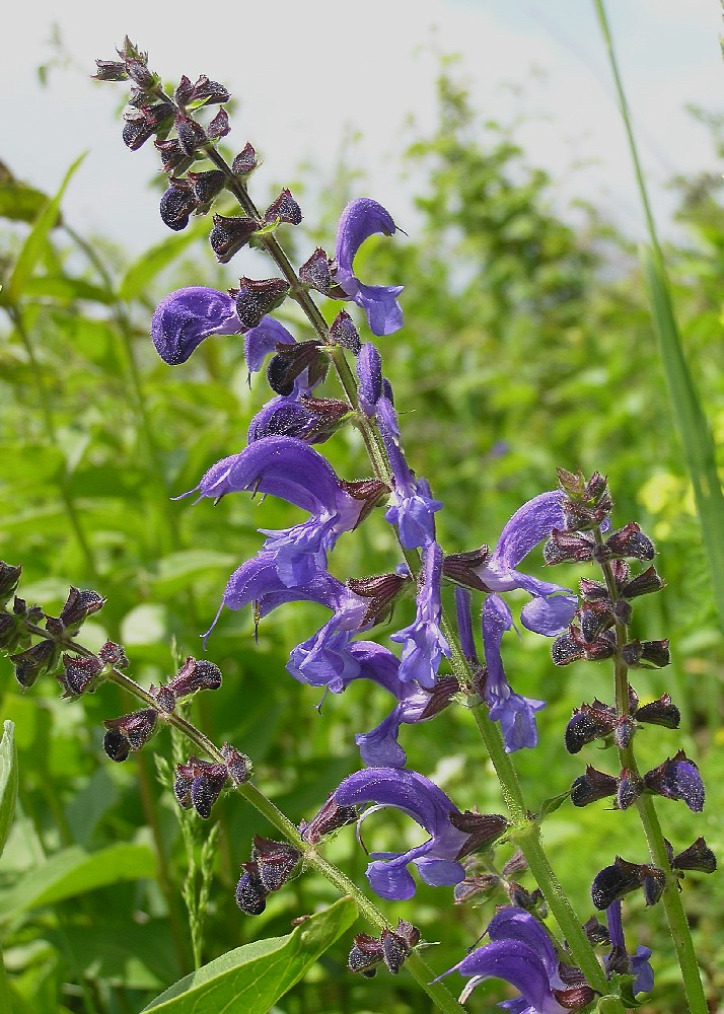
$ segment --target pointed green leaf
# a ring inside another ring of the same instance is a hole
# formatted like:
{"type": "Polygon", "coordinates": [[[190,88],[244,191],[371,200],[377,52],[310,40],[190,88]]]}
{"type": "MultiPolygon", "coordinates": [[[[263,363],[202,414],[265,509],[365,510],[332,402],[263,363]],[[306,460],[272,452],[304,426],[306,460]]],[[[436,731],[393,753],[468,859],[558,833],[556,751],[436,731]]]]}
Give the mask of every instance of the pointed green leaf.
{"type": "Polygon", "coordinates": [[[670,407],[681,441],[686,464],[692,484],[703,536],[720,624],[724,629],[724,500],[716,465],[715,445],[686,361],[670,297],[667,281],[661,265],[650,249],[644,249],[642,259],[650,306],[668,386],[670,407]]]}
{"type": "Polygon", "coordinates": [[[14,737],[14,723],[7,720],[3,723],[3,734],[0,743],[0,857],[8,837],[14,814],[18,785],[17,752],[14,737]]]}
{"type": "Polygon", "coordinates": [[[14,887],[0,896],[0,920],[6,920],[30,909],[55,903],[68,898],[77,896],[91,890],[124,881],[156,877],[156,863],[154,853],[146,846],[130,844],[120,844],[92,853],[75,846],[64,850],[50,858],[47,863],[34,867],[23,875],[14,887]]]}
{"type": "Polygon", "coordinates": [[[53,199],[48,203],[40,214],[24,243],[17,260],[7,288],[0,297],[3,303],[16,303],[24,291],[47,242],[48,234],[58,221],[61,202],[67,186],[87,153],[83,153],[71,166],[64,178],[59,190],[53,199]]]}
{"type": "Polygon", "coordinates": [[[345,896],[328,908],[303,922],[288,936],[257,941],[228,952],[177,982],[144,1008],[144,1013],[151,1010],[166,1014],[218,1014],[222,1012],[243,1011],[247,1014],[267,1014],[272,1005],[303,977],[307,971],[343,932],[353,924],[357,917],[357,906],[351,898],[345,896]]]}
{"type": "Polygon", "coordinates": [[[570,790],[546,799],[541,803],[538,820],[542,822],[547,817],[559,809],[562,804],[570,797],[570,790]]]}
{"type": "Polygon", "coordinates": [[[0,217],[15,221],[33,222],[50,198],[41,191],[13,180],[0,184],[0,217]]]}

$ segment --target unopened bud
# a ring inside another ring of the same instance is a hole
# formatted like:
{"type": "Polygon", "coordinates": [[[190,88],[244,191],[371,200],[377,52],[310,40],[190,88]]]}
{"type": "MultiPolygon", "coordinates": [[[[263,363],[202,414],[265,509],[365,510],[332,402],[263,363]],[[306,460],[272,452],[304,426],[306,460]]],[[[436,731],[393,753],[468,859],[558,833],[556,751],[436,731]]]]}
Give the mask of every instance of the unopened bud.
{"type": "Polygon", "coordinates": [[[273,223],[278,222],[296,225],[300,224],[302,217],[301,209],[288,188],[284,188],[276,199],[267,209],[264,214],[264,221],[268,223],[273,223]]]}
{"type": "Polygon", "coordinates": [[[289,290],[289,284],[281,278],[275,278],[256,280],[244,277],[240,279],[238,291],[236,297],[236,312],[243,328],[249,329],[258,325],[265,316],[280,305],[284,300],[289,290]]]}
{"type": "Polygon", "coordinates": [[[181,231],[187,227],[191,214],[196,210],[198,203],[190,182],[184,179],[170,179],[170,185],[163,194],[160,200],[159,209],[161,219],[166,226],[174,231],[181,231]]]}
{"type": "Polygon", "coordinates": [[[210,245],[219,263],[227,263],[242,247],[246,245],[251,237],[259,228],[258,224],[252,219],[244,217],[227,217],[217,214],[213,215],[213,227],[209,236],[210,245]]]}
{"type": "Polygon", "coordinates": [[[245,176],[251,173],[257,168],[258,162],[256,151],[248,141],[242,150],[234,159],[232,163],[232,172],[238,176],[245,176]]]}
{"type": "Polygon", "coordinates": [[[350,315],[343,309],[337,316],[331,325],[329,330],[330,338],[334,343],[348,349],[355,355],[359,354],[361,347],[361,341],[358,332],[350,315]]]}

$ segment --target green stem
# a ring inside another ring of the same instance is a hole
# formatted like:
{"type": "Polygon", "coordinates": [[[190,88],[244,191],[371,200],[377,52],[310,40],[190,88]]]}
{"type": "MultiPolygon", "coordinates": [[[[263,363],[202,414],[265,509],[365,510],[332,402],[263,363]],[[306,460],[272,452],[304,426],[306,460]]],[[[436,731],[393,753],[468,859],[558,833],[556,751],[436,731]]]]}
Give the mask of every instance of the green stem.
{"type": "MultiPolygon", "coordinates": [[[[240,795],[252,806],[302,854],[304,864],[312,867],[336,887],[341,894],[351,896],[355,901],[362,916],[379,931],[390,927],[389,922],[375,905],[336,867],[326,861],[301,835],[298,828],[251,781],[235,786],[240,795]]],[[[413,952],[405,962],[405,966],[438,1009],[446,1014],[460,1014],[463,1010],[442,982],[432,982],[435,973],[417,952],[413,952]]],[[[163,713],[161,717],[180,732],[199,750],[216,763],[226,764],[220,749],[185,718],[175,713],[163,713]]],[[[122,671],[112,667],[107,678],[147,707],[157,709],[157,700],[122,671]]],[[[63,648],[85,657],[94,657],[92,652],[74,641],[62,641],[63,648]]],[[[47,637],[47,631],[28,625],[28,632],[47,637]]]]}
{"type": "Polygon", "coordinates": [[[8,1014],[12,1014],[13,1006],[11,994],[5,966],[3,958],[2,950],[0,947],[0,1008],[8,1014]]]}
{"type": "MultiPolygon", "coordinates": [[[[474,707],[475,719],[496,771],[507,808],[518,828],[516,839],[547,902],[566,938],[568,946],[591,986],[604,995],[608,988],[605,975],[574,911],[554,873],[541,844],[539,824],[529,819],[514,766],[505,751],[498,727],[484,714],[480,707],[474,707]]],[[[290,285],[290,290],[321,339],[327,344],[329,338],[326,324],[308,291],[300,282],[286,255],[273,234],[260,239],[290,285]]],[[[391,475],[389,461],[377,423],[357,410],[358,421],[372,465],[378,477],[391,486],[391,475]]],[[[227,185],[245,212],[261,224],[262,219],[244,187],[215,149],[211,147],[207,152],[209,159],[227,175],[227,185]]],[[[472,674],[462,652],[454,628],[443,614],[441,624],[442,630],[453,650],[452,667],[463,688],[472,686],[472,674]]],[[[332,346],[330,355],[339,379],[352,407],[358,410],[358,397],[355,379],[342,349],[332,346]]],[[[401,548],[414,576],[419,569],[419,555],[401,548]]]]}
{"type": "MultiPolygon", "coordinates": [[[[635,804],[643,827],[652,863],[666,873],[666,883],[662,897],[669,930],[673,941],[689,1006],[689,1014],[707,1014],[709,1009],[704,992],[689,926],[682,900],[677,876],[671,867],[665,841],[652,797],[644,791],[635,804]]],[[[628,639],[628,626],[620,621],[615,622],[616,649],[614,659],[614,669],[616,710],[619,715],[629,715],[629,690],[628,669],[622,657],[622,650],[628,639]]],[[[626,747],[619,747],[618,752],[621,765],[635,775],[639,773],[633,739],[626,747]]],[[[601,566],[610,600],[614,603],[620,598],[611,565],[604,561],[601,566]]],[[[602,533],[598,529],[595,534],[597,545],[603,545],[602,533]]]]}
{"type": "MultiPolygon", "coordinates": [[[[31,373],[46,432],[46,436],[50,445],[62,450],[59,446],[55,424],[49,405],[49,399],[46,393],[43,380],[43,373],[21,311],[18,306],[11,304],[5,308],[23,344],[31,366],[31,373]]],[[[86,537],[70,487],[70,481],[64,456],[63,465],[59,481],[60,490],[66,513],[77,542],[85,561],[88,572],[94,583],[99,584],[99,574],[94,554],[86,537]]]]}

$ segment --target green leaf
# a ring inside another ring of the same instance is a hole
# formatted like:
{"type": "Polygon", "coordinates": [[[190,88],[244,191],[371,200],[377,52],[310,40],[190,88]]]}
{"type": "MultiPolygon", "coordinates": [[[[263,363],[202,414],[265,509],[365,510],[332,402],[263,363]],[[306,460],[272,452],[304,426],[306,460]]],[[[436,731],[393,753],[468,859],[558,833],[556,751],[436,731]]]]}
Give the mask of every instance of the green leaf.
{"type": "Polygon", "coordinates": [[[150,575],[150,579],[153,583],[155,596],[170,594],[190,586],[199,578],[218,572],[222,576],[227,576],[235,566],[237,559],[234,555],[210,550],[186,550],[167,555],[159,561],[157,573],[150,575]]]}
{"type": "Polygon", "coordinates": [[[27,285],[46,245],[48,234],[58,221],[61,202],[67,186],[85,157],[84,152],[71,166],[64,178],[59,190],[53,199],[47,204],[38,217],[23,246],[18,257],[7,288],[0,296],[0,301],[6,304],[15,304],[25,292],[27,285]]]}
{"type": "Polygon", "coordinates": [[[176,259],[179,254],[206,230],[206,224],[200,222],[189,227],[181,234],[169,237],[142,254],[140,258],[129,267],[120,283],[118,295],[122,300],[132,300],[142,294],[151,280],[176,259]]]}
{"type": "Polygon", "coordinates": [[[541,804],[538,816],[538,820],[541,822],[554,812],[559,809],[562,804],[570,797],[570,790],[545,799],[541,804]]]}
{"type": "Polygon", "coordinates": [[[34,222],[49,199],[47,195],[34,188],[13,180],[0,183],[0,217],[14,221],[34,222]]]}
{"type": "Polygon", "coordinates": [[[67,300],[75,300],[79,299],[108,304],[113,302],[114,296],[112,292],[94,285],[83,280],[61,275],[43,275],[28,279],[23,293],[29,297],[36,298],[40,297],[67,300]]]}
{"type": "Polygon", "coordinates": [[[153,851],[146,846],[130,844],[119,844],[90,854],[79,847],[73,846],[54,855],[43,865],[35,866],[21,877],[15,886],[0,897],[0,919],[7,920],[33,908],[50,905],[95,889],[120,882],[142,878],[156,878],[156,861],[153,851]]]}
{"type": "Polygon", "coordinates": [[[2,855],[10,830],[13,819],[18,789],[18,776],[17,753],[14,737],[14,723],[7,720],[3,724],[3,734],[0,743],[0,856],[2,855]]]}
{"type": "Polygon", "coordinates": [[[341,934],[351,926],[357,917],[357,906],[351,898],[345,896],[328,908],[303,922],[288,936],[253,942],[224,954],[173,985],[143,1009],[179,1014],[218,1014],[223,1011],[243,1011],[247,1014],[267,1014],[271,1006],[305,975],[307,971],[341,934]]]}
{"type": "Polygon", "coordinates": [[[724,630],[724,500],[716,466],[715,445],[686,361],[670,297],[667,280],[661,264],[650,249],[644,249],[642,258],[648,296],[668,386],[670,408],[683,446],[685,462],[692,484],[703,536],[720,624],[724,630]]]}

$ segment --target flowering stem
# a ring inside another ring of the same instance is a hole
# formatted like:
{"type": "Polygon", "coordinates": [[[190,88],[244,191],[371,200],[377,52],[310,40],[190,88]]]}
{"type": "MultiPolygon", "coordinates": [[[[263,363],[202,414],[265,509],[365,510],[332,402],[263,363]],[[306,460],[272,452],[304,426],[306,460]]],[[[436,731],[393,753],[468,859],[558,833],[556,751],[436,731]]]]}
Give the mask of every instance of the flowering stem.
{"type": "MultiPolygon", "coordinates": [[[[55,424],[44,387],[42,370],[38,360],[22,314],[18,306],[11,303],[5,307],[26,351],[31,367],[31,371],[48,441],[54,447],[62,451],[59,445],[55,424]]],[[[58,480],[62,498],[68,518],[90,575],[94,580],[98,581],[98,571],[94,554],[86,538],[70,488],[65,455],[63,455],[63,466],[58,480]]]]}
{"type": "MultiPolygon", "coordinates": [[[[554,872],[543,847],[540,836],[540,823],[530,817],[526,807],[515,768],[505,749],[499,727],[486,715],[483,707],[473,707],[473,716],[498,777],[506,805],[516,826],[510,837],[522,851],[530,870],[565,938],[568,947],[590,986],[604,996],[608,991],[607,979],[583,930],[582,925],[554,872]]],[[[470,678],[467,662],[462,659],[470,678]]],[[[453,669],[457,653],[454,648],[453,669]]],[[[610,1009],[623,1011],[623,1006],[610,1009]]],[[[450,640],[450,633],[446,630],[446,635],[450,640]]]]}
{"type": "MultiPolygon", "coordinates": [[[[666,882],[662,898],[669,928],[676,952],[690,1014],[707,1014],[708,1009],[686,913],[683,906],[678,880],[671,867],[663,835],[654,802],[650,795],[645,792],[635,802],[643,828],[652,862],[667,873],[666,882]]],[[[614,670],[616,710],[618,715],[629,715],[629,692],[628,669],[622,657],[622,650],[628,639],[628,626],[619,620],[615,622],[616,648],[614,658],[614,670]]],[[[620,763],[635,775],[639,774],[632,740],[627,746],[618,748],[620,763]]],[[[609,597],[614,604],[620,598],[610,562],[604,561],[601,565],[609,597]]],[[[595,533],[597,545],[603,545],[603,538],[599,528],[595,533]]]]}
{"type": "MultiPolygon", "coordinates": [[[[379,931],[392,927],[378,908],[336,867],[325,860],[301,835],[298,828],[251,781],[234,786],[240,795],[249,803],[302,854],[305,865],[310,866],[332,883],[341,893],[354,899],[362,916],[379,931]]],[[[460,1014],[463,1010],[442,982],[432,982],[435,973],[418,953],[413,951],[406,960],[405,966],[421,988],[426,992],[437,1009],[445,1014],[460,1014]]],[[[173,713],[161,713],[161,717],[176,729],[201,752],[206,754],[213,762],[226,765],[222,751],[196,727],[181,715],[173,713]]],[[[115,667],[109,667],[108,680],[129,693],[146,707],[157,710],[157,699],[123,672],[115,667]]],[[[92,652],[73,640],[58,640],[62,648],[84,657],[95,657],[92,652]]],[[[47,631],[28,624],[28,632],[47,637],[47,631]]]]}

